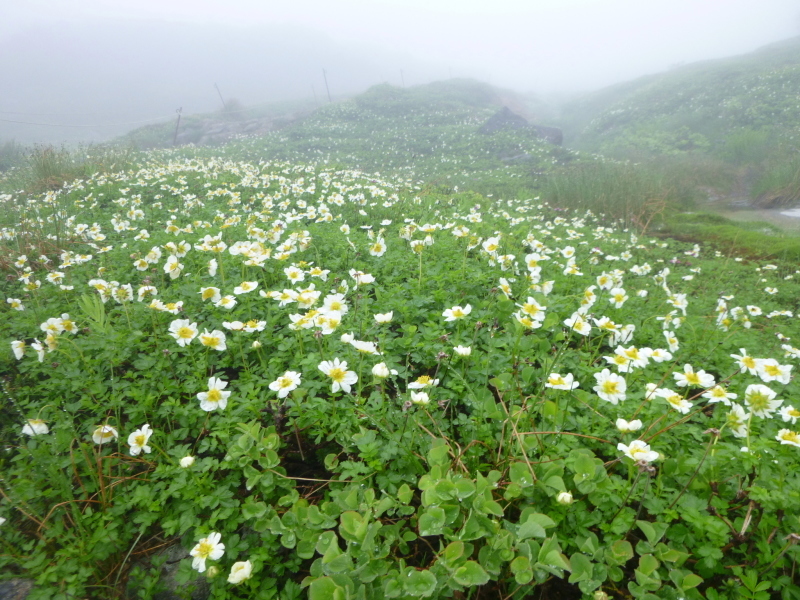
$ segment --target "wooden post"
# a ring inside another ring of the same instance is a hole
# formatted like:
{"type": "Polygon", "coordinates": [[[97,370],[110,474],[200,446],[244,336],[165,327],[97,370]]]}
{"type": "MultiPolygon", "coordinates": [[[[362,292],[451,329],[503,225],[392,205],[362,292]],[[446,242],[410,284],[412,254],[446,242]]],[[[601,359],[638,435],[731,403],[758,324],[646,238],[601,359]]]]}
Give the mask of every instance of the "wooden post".
{"type": "Polygon", "coordinates": [[[216,83],[214,84],[223,105],[223,107],[226,111],[227,109],[227,107],[224,100],[219,88],[217,84],[216,83]]]}
{"type": "Polygon", "coordinates": [[[181,107],[175,111],[177,112],[178,116],[175,129],[173,141],[173,146],[175,146],[177,142],[177,138],[179,125],[180,124],[182,107],[181,107]]]}
{"type": "Polygon", "coordinates": [[[328,85],[326,74],[326,70],[324,68],[323,70],[323,75],[326,87],[327,94],[329,101],[330,104],[332,101],[328,85]]]}

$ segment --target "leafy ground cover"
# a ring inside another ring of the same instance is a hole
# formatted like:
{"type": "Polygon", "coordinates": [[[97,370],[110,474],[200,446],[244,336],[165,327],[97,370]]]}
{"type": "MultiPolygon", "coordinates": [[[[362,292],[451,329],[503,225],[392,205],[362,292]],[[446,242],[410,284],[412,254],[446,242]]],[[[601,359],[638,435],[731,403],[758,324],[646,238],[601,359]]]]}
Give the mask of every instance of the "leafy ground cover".
{"type": "Polygon", "coordinates": [[[502,200],[465,192],[425,190],[409,177],[388,177],[291,163],[182,158],[166,153],[135,170],[94,175],[41,195],[3,194],[3,320],[0,515],[0,572],[36,578],[35,598],[154,596],[160,585],[161,549],[172,544],[186,549],[176,577],[186,585],[205,577],[214,598],[713,598],[797,598],[799,414],[796,383],[798,287],[796,263],[748,260],[707,246],[640,237],[607,216],[551,206],[535,198],[502,200]]]}

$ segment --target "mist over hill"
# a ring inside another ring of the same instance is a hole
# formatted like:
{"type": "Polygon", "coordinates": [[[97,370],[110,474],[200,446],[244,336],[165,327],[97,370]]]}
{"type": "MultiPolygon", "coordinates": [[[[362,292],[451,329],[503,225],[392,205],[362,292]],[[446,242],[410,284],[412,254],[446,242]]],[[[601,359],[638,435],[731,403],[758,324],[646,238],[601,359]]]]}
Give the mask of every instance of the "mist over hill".
{"type": "Polygon", "coordinates": [[[247,105],[301,98],[327,102],[326,84],[322,74],[325,68],[330,92],[334,100],[382,82],[410,85],[447,77],[448,68],[373,46],[337,42],[324,33],[296,26],[270,26],[236,27],[228,25],[186,24],[141,20],[98,20],[64,24],[53,23],[0,38],[0,55],[15,59],[0,61],[0,76],[4,90],[0,106],[0,139],[15,139],[21,142],[102,141],[132,129],[143,122],[174,121],[176,108],[182,107],[184,114],[207,112],[223,108],[215,83],[226,101],[235,99],[247,105]],[[35,126],[27,123],[46,123],[50,126],[35,126]]]}

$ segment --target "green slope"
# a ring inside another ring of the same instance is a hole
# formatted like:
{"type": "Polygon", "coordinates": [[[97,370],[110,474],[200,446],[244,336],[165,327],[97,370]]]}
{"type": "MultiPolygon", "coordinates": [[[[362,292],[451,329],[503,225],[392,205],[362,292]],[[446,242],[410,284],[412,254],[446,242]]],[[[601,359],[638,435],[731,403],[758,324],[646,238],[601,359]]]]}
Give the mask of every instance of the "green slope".
{"type": "Polygon", "coordinates": [[[800,131],[800,36],[768,46],[746,55],[692,64],[604,89],[565,105],[562,114],[567,143],[583,149],[621,158],[629,158],[689,152],[702,152],[744,162],[758,157],[769,147],[794,144],[800,131]]]}

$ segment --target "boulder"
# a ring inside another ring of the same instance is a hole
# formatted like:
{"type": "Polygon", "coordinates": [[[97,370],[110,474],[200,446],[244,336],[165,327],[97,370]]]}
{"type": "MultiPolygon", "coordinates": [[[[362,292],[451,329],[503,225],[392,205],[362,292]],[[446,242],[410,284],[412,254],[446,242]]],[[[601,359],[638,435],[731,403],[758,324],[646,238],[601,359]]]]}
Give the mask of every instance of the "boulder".
{"type": "Polygon", "coordinates": [[[499,131],[518,130],[524,130],[530,132],[539,138],[556,145],[562,145],[563,141],[563,137],[562,132],[559,128],[535,125],[530,124],[525,118],[513,112],[506,106],[492,116],[478,131],[482,134],[492,134],[499,131]]]}

